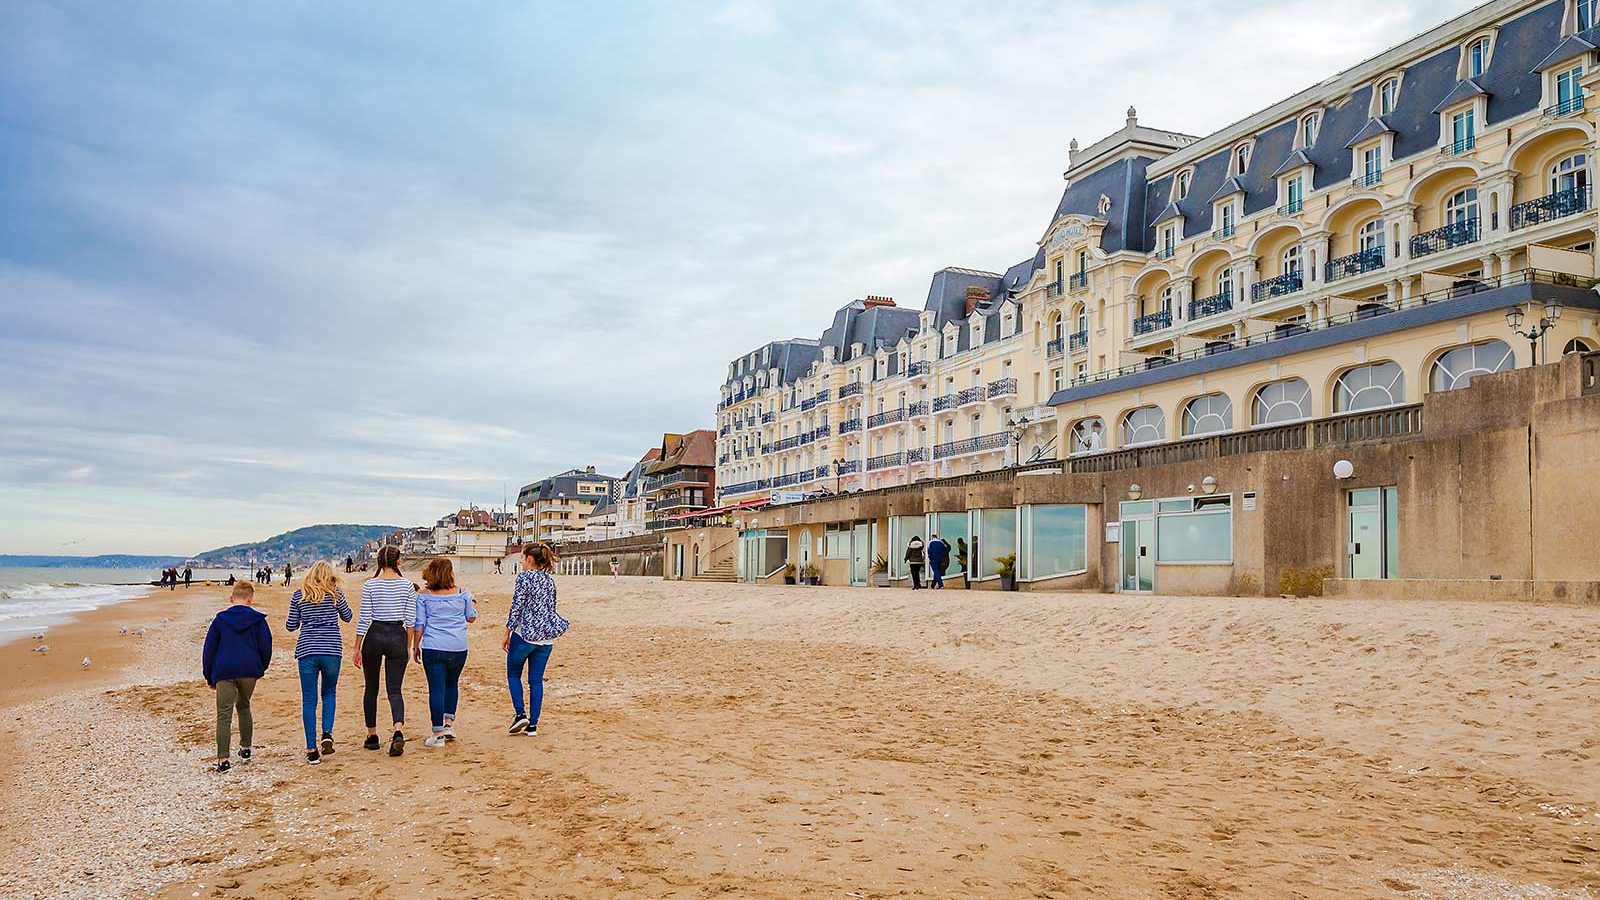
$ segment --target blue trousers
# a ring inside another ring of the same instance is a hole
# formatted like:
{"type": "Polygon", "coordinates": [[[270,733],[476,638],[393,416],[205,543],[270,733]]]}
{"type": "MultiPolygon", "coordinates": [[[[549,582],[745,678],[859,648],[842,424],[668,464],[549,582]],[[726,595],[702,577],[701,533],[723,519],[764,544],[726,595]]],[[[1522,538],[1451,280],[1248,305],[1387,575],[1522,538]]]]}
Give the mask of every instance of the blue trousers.
{"type": "Polygon", "coordinates": [[[336,686],[342,662],[341,656],[326,654],[315,654],[298,659],[298,666],[302,698],[302,715],[307,749],[314,749],[318,746],[317,721],[317,705],[319,693],[322,701],[321,732],[331,732],[333,728],[336,700],[336,686]]]}
{"type": "Polygon", "coordinates": [[[455,718],[459,697],[459,679],[467,658],[467,651],[451,651],[426,649],[421,650],[423,668],[428,683],[431,724],[435,731],[442,729],[444,717],[455,718]]]}
{"type": "Polygon", "coordinates": [[[930,570],[931,580],[930,587],[935,588],[944,588],[944,572],[945,566],[934,562],[930,570]]]}
{"type": "Polygon", "coordinates": [[[542,707],[544,673],[554,646],[546,644],[534,644],[524,640],[516,634],[511,634],[511,646],[507,655],[507,673],[509,688],[515,712],[519,716],[528,715],[531,724],[537,726],[542,707]],[[521,678],[525,665],[527,669],[529,706],[525,708],[521,678]]]}

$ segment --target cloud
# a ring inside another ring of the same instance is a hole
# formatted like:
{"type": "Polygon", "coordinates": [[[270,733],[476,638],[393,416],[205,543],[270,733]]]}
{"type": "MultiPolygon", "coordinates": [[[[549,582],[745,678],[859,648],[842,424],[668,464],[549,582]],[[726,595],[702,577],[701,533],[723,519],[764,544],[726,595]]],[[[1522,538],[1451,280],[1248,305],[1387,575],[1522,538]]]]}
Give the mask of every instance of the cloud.
{"type": "Polygon", "coordinates": [[[0,204],[0,547],[2,551],[42,551],[72,540],[85,551],[187,552],[319,521],[425,522],[464,502],[496,503],[520,484],[577,464],[621,473],[665,432],[709,426],[726,361],[775,337],[816,336],[836,307],[871,292],[919,306],[932,271],[947,264],[1000,268],[1029,256],[1059,193],[1066,143],[1115,129],[1131,102],[1146,123],[1203,134],[1467,8],[1464,3],[1015,3],[625,4],[617,8],[477,2],[458,7],[398,7],[388,15],[308,3],[105,5],[23,0],[0,5],[0,204]]]}

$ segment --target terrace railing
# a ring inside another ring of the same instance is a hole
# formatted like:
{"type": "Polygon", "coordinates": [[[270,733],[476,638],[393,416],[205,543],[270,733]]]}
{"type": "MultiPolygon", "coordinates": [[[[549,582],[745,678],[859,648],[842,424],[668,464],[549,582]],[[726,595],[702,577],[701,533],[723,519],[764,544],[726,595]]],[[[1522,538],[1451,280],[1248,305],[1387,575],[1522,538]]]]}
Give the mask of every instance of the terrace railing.
{"type": "Polygon", "coordinates": [[[898,452],[870,457],[867,461],[867,471],[873,471],[903,465],[905,461],[905,452],[898,452]]]}
{"type": "Polygon", "coordinates": [[[898,408],[873,414],[866,419],[866,427],[870,429],[898,423],[905,421],[908,415],[907,408],[898,408]]]}
{"type": "Polygon", "coordinates": [[[936,445],[933,449],[933,459],[942,459],[988,451],[1004,447],[1009,439],[1009,435],[1005,433],[995,433],[936,445]]]}
{"type": "Polygon", "coordinates": [[[1012,377],[998,379],[989,383],[986,390],[989,399],[1016,395],[1018,388],[1018,380],[1012,377]]]}
{"type": "Polygon", "coordinates": [[[858,432],[863,429],[863,423],[861,419],[846,419],[839,424],[839,434],[858,432]]]}
{"type": "Polygon", "coordinates": [[[1553,117],[1564,117],[1572,115],[1583,110],[1585,106],[1585,97],[1581,93],[1563,100],[1543,110],[1544,114],[1553,117]]]}
{"type": "Polygon", "coordinates": [[[1313,440],[1316,446],[1343,445],[1380,441],[1421,434],[1423,421],[1423,408],[1421,403],[1339,415],[1314,422],[1313,440]]]}
{"type": "Polygon", "coordinates": [[[1304,278],[1302,273],[1298,271],[1293,271],[1254,283],[1251,287],[1251,302],[1261,302],[1300,291],[1304,286],[1304,278]]]}
{"type": "Polygon", "coordinates": [[[1189,316],[1191,320],[1202,318],[1223,313],[1231,310],[1233,305],[1231,289],[1208,297],[1190,301],[1189,306],[1189,316]]]}
{"type": "Polygon", "coordinates": [[[1048,358],[1054,358],[1062,356],[1064,351],[1064,338],[1055,338],[1048,341],[1046,347],[1048,358]]]}
{"type": "Polygon", "coordinates": [[[1329,261],[1325,265],[1326,280],[1330,282],[1382,268],[1384,264],[1384,250],[1380,245],[1329,261]]]}
{"type": "Polygon", "coordinates": [[[847,383],[839,388],[839,397],[842,398],[860,395],[864,388],[864,383],[860,382],[847,383]]]}
{"type": "Polygon", "coordinates": [[[1442,227],[1418,234],[1411,238],[1410,248],[1412,257],[1420,257],[1478,241],[1480,236],[1480,219],[1473,217],[1448,224],[1442,227]]]}
{"type": "Polygon", "coordinates": [[[1085,349],[1087,345],[1087,330],[1072,333],[1069,337],[1069,349],[1075,351],[1085,349]]]}
{"type": "Polygon", "coordinates": [[[1171,326],[1172,322],[1171,310],[1163,310],[1140,316],[1133,321],[1133,331],[1136,336],[1161,330],[1171,326]]]}
{"type": "Polygon", "coordinates": [[[985,387],[980,385],[967,388],[958,392],[957,397],[957,405],[962,406],[982,402],[986,399],[986,392],[985,387]]]}
{"type": "Polygon", "coordinates": [[[953,394],[948,394],[943,396],[935,398],[932,402],[932,411],[935,413],[955,408],[957,404],[957,395],[953,394]]]}
{"type": "Polygon", "coordinates": [[[1587,211],[1591,204],[1591,188],[1584,186],[1558,191],[1545,196],[1513,205],[1510,209],[1511,227],[1514,230],[1551,221],[1587,211]]]}

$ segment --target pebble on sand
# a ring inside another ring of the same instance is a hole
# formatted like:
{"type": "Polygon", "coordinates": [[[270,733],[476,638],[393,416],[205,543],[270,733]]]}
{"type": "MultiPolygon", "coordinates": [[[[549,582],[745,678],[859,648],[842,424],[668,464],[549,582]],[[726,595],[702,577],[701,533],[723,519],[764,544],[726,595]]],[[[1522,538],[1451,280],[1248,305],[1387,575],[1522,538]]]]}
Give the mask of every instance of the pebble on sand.
{"type": "Polygon", "coordinates": [[[90,657],[86,656],[81,660],[81,666],[86,669],[91,666],[91,661],[90,657]]]}

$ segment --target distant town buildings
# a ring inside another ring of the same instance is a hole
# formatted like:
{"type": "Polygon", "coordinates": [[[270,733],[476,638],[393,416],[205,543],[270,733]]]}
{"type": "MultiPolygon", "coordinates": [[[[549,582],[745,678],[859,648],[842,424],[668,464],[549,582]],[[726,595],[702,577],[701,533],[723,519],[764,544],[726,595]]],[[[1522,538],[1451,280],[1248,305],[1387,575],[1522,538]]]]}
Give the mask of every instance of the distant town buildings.
{"type": "Polygon", "coordinates": [[[716,433],[708,428],[683,434],[665,433],[655,459],[644,468],[644,490],[649,528],[671,527],[690,515],[713,506],[716,477],[716,433]]]}
{"type": "Polygon", "coordinates": [[[587,520],[594,510],[612,501],[614,489],[621,479],[597,473],[594,465],[581,469],[572,469],[524,486],[518,493],[515,536],[519,542],[580,540],[584,538],[587,520]]]}

